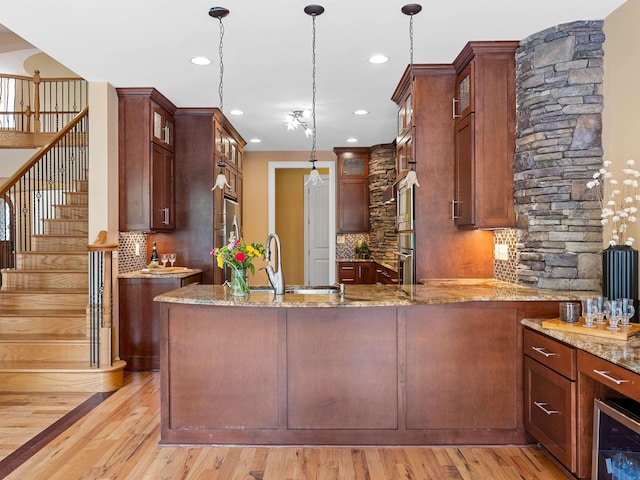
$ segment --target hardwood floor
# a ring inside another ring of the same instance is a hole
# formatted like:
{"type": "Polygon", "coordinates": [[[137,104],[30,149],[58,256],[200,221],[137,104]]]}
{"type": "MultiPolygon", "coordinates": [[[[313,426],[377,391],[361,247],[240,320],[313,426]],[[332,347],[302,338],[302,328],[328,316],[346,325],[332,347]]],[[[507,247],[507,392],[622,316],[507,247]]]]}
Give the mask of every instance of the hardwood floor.
{"type": "MultiPolygon", "coordinates": [[[[30,458],[4,477],[8,480],[116,480],[164,479],[249,480],[441,480],[448,479],[483,480],[565,480],[569,478],[540,450],[533,446],[495,447],[364,448],[242,447],[158,446],[160,431],[159,424],[159,372],[126,373],[124,386],[58,435],[30,458]]],[[[8,430],[0,428],[0,441],[4,441],[8,430]]]]}

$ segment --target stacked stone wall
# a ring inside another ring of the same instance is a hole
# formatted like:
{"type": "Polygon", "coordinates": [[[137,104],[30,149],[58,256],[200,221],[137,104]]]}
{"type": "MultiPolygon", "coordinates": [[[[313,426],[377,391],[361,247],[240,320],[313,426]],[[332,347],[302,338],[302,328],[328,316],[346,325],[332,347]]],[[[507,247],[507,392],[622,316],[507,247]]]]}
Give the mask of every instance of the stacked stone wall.
{"type": "Polygon", "coordinates": [[[585,290],[600,290],[601,273],[602,227],[600,223],[600,205],[585,184],[602,165],[601,125],[604,34],[601,21],[580,21],[551,28],[524,39],[516,53],[516,98],[517,106],[516,153],[514,158],[518,261],[517,283],[543,288],[585,290]]]}
{"type": "Polygon", "coordinates": [[[371,147],[369,170],[369,196],[370,228],[370,250],[374,259],[395,258],[393,252],[397,250],[397,235],[395,230],[396,203],[385,204],[383,200],[383,194],[386,189],[392,186],[395,181],[395,144],[384,144],[371,147]]]}

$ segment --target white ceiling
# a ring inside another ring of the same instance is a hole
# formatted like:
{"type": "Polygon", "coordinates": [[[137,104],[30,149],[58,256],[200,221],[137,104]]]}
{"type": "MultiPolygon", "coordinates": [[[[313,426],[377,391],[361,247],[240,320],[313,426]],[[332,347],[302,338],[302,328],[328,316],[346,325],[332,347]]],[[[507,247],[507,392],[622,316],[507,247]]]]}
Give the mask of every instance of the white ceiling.
{"type": "MultiPolygon", "coordinates": [[[[245,150],[310,150],[312,141],[301,130],[287,131],[284,120],[288,111],[311,105],[311,44],[312,20],[302,9],[313,1],[283,0],[224,0],[220,3],[201,0],[0,0],[0,23],[90,82],[108,82],[117,87],[155,87],[179,107],[218,107],[218,57],[219,23],[208,15],[209,8],[222,5],[231,11],[224,21],[224,111],[244,139],[261,138],[262,143],[249,143],[245,150]],[[209,56],[214,62],[205,68],[192,65],[188,60],[195,55],[209,56]],[[232,108],[242,109],[246,114],[240,117],[228,115],[232,108]]],[[[326,12],[317,18],[317,150],[330,150],[335,146],[347,146],[347,137],[358,138],[357,147],[393,142],[397,110],[390,98],[409,61],[409,18],[399,11],[408,0],[318,0],[326,12]],[[391,58],[385,65],[370,65],[366,58],[380,52],[391,58]],[[354,116],[352,111],[362,108],[371,112],[366,116],[354,116]]],[[[519,40],[547,28],[570,21],[603,19],[625,0],[434,0],[422,3],[423,11],[414,17],[414,63],[451,63],[468,40],[519,40]]],[[[17,48],[7,41],[0,45],[0,52],[17,48]]]]}

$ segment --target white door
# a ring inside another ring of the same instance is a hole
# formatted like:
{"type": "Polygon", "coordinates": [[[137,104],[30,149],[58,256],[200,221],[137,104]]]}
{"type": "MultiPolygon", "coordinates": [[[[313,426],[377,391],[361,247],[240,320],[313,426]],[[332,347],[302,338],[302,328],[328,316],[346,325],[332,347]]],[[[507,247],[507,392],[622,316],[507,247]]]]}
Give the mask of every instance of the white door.
{"type": "MultiPolygon", "coordinates": [[[[321,175],[323,182],[316,185],[306,185],[304,194],[305,250],[305,285],[329,285],[330,243],[331,242],[329,224],[330,192],[328,175],[321,175]]],[[[309,176],[305,175],[305,182],[309,176]]]]}

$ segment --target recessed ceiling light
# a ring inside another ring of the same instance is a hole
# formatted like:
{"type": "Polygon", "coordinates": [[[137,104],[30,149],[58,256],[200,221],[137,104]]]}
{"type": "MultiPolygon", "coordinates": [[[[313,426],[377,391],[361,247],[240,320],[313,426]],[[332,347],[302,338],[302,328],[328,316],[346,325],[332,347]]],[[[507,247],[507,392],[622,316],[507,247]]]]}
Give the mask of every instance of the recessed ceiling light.
{"type": "Polygon", "coordinates": [[[209,58],[202,56],[195,56],[197,57],[192,57],[190,60],[193,64],[202,66],[211,64],[211,60],[209,58]]]}
{"type": "Polygon", "coordinates": [[[242,115],[245,113],[242,110],[238,109],[234,109],[229,112],[232,115],[242,115]]]}
{"type": "Polygon", "coordinates": [[[356,115],[367,115],[369,112],[367,110],[361,109],[359,109],[352,112],[356,115]]]}
{"type": "Polygon", "coordinates": [[[254,143],[261,143],[261,139],[257,138],[253,138],[249,140],[251,141],[249,142],[254,143]]]}
{"type": "Polygon", "coordinates": [[[346,141],[349,143],[354,143],[358,142],[358,139],[356,138],[348,138],[346,141]]]}
{"type": "Polygon", "coordinates": [[[389,57],[379,54],[378,55],[374,55],[368,58],[369,63],[376,64],[381,64],[385,63],[389,61],[389,57]]]}

